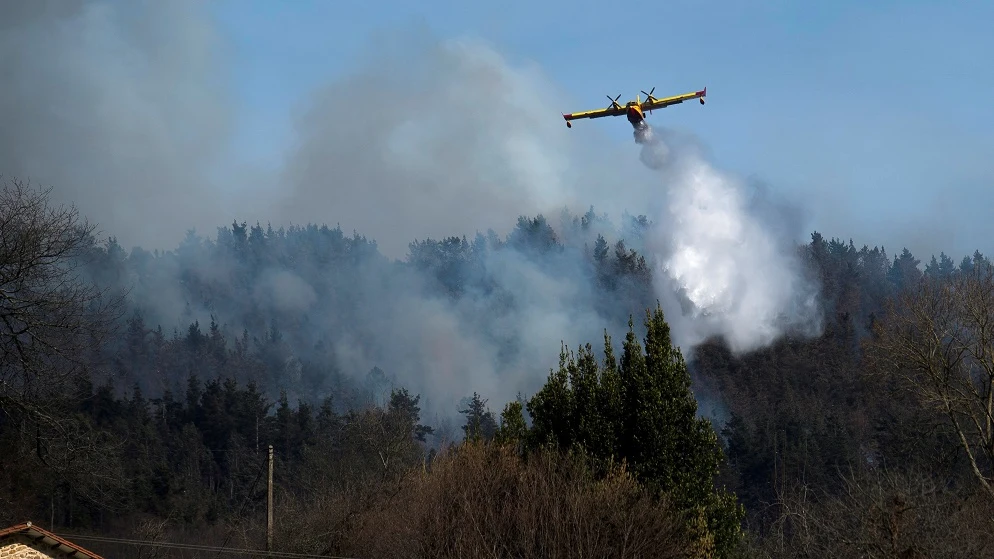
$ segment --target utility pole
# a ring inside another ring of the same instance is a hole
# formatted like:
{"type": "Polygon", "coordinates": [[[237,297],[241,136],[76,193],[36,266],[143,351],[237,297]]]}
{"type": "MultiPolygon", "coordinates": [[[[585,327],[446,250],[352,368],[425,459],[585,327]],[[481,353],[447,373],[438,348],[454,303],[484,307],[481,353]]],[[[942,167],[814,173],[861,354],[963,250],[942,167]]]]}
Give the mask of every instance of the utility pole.
{"type": "Polygon", "coordinates": [[[272,551],[273,533],[273,445],[268,445],[268,508],[267,531],[267,551],[272,551]]]}

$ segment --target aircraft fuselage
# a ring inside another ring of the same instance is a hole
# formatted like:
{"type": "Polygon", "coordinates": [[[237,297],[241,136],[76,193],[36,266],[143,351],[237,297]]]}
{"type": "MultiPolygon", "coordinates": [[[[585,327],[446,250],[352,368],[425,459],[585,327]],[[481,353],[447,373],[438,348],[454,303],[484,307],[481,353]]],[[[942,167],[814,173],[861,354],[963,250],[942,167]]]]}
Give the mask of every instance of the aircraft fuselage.
{"type": "Polygon", "coordinates": [[[639,105],[637,104],[629,104],[626,112],[626,116],[633,128],[633,133],[636,143],[642,144],[651,141],[651,130],[639,105]]]}
{"type": "Polygon", "coordinates": [[[628,120],[636,131],[646,126],[644,115],[639,106],[633,104],[628,106],[626,115],[628,120]]]}

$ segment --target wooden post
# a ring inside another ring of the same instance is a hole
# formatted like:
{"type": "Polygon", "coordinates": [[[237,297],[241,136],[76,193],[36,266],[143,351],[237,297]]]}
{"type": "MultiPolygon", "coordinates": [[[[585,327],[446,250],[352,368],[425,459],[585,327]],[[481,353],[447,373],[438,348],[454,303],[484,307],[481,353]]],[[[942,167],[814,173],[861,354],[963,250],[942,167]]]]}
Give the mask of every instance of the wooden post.
{"type": "Polygon", "coordinates": [[[272,551],[273,533],[273,445],[268,445],[268,509],[267,532],[267,551],[272,551]]]}

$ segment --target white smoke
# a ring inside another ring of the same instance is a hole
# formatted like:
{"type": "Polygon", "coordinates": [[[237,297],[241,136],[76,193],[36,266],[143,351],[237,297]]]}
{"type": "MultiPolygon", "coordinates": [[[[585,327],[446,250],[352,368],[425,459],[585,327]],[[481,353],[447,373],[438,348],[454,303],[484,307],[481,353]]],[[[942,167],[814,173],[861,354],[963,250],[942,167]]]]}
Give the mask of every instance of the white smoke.
{"type": "Polygon", "coordinates": [[[716,169],[705,160],[702,153],[690,146],[668,145],[660,133],[650,131],[649,138],[642,146],[641,159],[645,165],[660,172],[665,186],[665,203],[646,242],[646,248],[658,266],[655,275],[657,292],[667,304],[669,321],[679,325],[673,329],[679,345],[689,348],[714,335],[724,336],[733,352],[749,351],[769,344],[788,331],[817,336],[821,329],[821,309],[817,299],[818,287],[805,278],[796,250],[795,240],[786,229],[787,215],[748,198],[745,186],[741,181],[716,169]]]}
{"type": "MultiPolygon", "coordinates": [[[[229,69],[222,30],[214,26],[208,4],[198,0],[153,3],[39,0],[0,4],[0,47],[0,73],[11,87],[0,88],[0,173],[55,187],[58,200],[72,202],[126,247],[171,248],[191,227],[203,232],[233,220],[285,226],[295,223],[338,224],[374,238],[382,255],[403,259],[413,239],[469,236],[492,229],[503,237],[520,215],[553,218],[564,207],[581,214],[593,205],[600,215],[647,214],[657,222],[648,246],[665,273],[654,273],[677,342],[686,349],[711,334],[725,334],[738,349],[762,344],[781,331],[776,315],[784,313],[803,323],[812,310],[790,261],[766,218],[760,218],[738,187],[673,141],[652,144],[642,155],[648,166],[659,170],[670,191],[659,197],[653,174],[627,164],[613,146],[590,140],[598,128],[588,124],[568,132],[555,107],[586,107],[587,99],[572,99],[534,65],[514,66],[490,46],[473,40],[439,40],[416,31],[387,33],[354,71],[308,93],[298,111],[292,144],[272,147],[288,155],[272,176],[255,177],[253,167],[234,170],[226,155],[236,123],[238,99],[225,85],[229,69]],[[696,306],[684,316],[673,291],[681,288],[696,306]],[[362,99],[367,111],[343,100],[362,99]]],[[[425,398],[423,409],[453,410],[451,403],[478,390],[499,407],[519,392],[532,393],[556,364],[560,342],[597,344],[604,327],[620,341],[628,312],[639,314],[642,301],[606,294],[586,273],[586,261],[580,249],[536,261],[514,247],[490,254],[483,266],[495,285],[494,294],[467,293],[452,300],[425,296],[431,277],[408,268],[370,263],[329,276],[269,263],[247,290],[224,306],[218,301],[204,302],[181,283],[191,274],[225,294],[241,288],[244,273],[235,261],[209,260],[191,239],[175,255],[155,259],[156,270],[131,287],[132,301],[153,307],[166,332],[215,315],[241,334],[239,318],[256,306],[266,314],[287,317],[283,322],[308,321],[308,338],[294,349],[301,352],[321,341],[334,348],[337,369],[361,376],[375,366],[425,398]]],[[[639,237],[597,221],[573,245],[593,244],[597,233],[645,253],[639,237]]]]}

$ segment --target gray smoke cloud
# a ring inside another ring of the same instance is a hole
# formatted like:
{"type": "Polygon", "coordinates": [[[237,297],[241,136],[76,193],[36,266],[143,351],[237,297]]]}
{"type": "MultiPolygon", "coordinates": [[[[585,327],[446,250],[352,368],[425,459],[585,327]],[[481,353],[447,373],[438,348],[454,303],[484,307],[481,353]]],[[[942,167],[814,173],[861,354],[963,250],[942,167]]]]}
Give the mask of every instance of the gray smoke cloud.
{"type": "Polygon", "coordinates": [[[512,66],[486,44],[470,40],[441,41],[415,30],[383,36],[357,70],[312,94],[297,119],[298,144],[289,157],[266,219],[330,221],[374,237],[386,256],[402,258],[411,239],[466,234],[491,228],[505,233],[521,214],[557,215],[564,206],[585,209],[590,203],[617,216],[632,200],[616,191],[621,184],[638,189],[637,170],[627,168],[608,152],[595,151],[577,135],[571,136],[553,105],[570,102],[535,66],[512,66]]]}
{"type": "MultiPolygon", "coordinates": [[[[562,236],[558,215],[565,207],[582,214],[590,206],[616,220],[626,210],[654,221],[648,237],[640,242],[615,225],[599,223],[573,246],[592,245],[598,232],[643,251],[655,267],[657,295],[664,302],[677,342],[687,347],[712,334],[724,334],[740,350],[768,343],[788,325],[810,323],[814,297],[783,250],[790,244],[790,224],[775,207],[746,198],[735,180],[710,167],[689,143],[668,141],[640,158],[633,149],[608,150],[591,139],[595,126],[569,133],[555,108],[575,103],[532,65],[512,65],[486,44],[467,40],[442,41],[420,32],[384,34],[356,70],[312,93],[296,114],[295,142],[283,167],[249,193],[230,188],[230,183],[250,171],[231,168],[225,157],[234,123],[219,37],[201,1],[139,2],[80,1],[4,4],[0,15],[0,47],[14,55],[0,58],[0,75],[10,78],[0,92],[0,172],[55,186],[58,197],[72,202],[126,247],[169,248],[177,246],[188,228],[208,231],[233,219],[274,224],[334,223],[375,239],[384,256],[403,259],[412,240],[510,231],[519,216],[543,214],[562,236]]],[[[605,327],[620,341],[628,314],[643,311],[632,301],[599,302],[594,280],[583,274],[583,253],[568,251],[540,265],[522,251],[494,251],[483,264],[503,292],[514,294],[514,305],[500,314],[493,294],[468,293],[454,299],[425,296],[429,278],[413,269],[372,261],[349,280],[353,291],[336,290],[338,278],[323,278],[276,266],[261,273],[244,302],[303,321],[331,344],[338,366],[360,377],[375,366],[426,399],[425,411],[451,414],[459,400],[478,390],[498,408],[521,392],[534,393],[557,362],[560,341],[598,345],[605,327]]],[[[132,293],[164,320],[164,330],[183,329],[194,319],[206,325],[215,309],[183,292],[179,278],[191,274],[223,285],[237,275],[233,263],[201,261],[193,247],[181,247],[175,256],[158,261],[157,275],[132,293]]],[[[290,359],[286,375],[300,375],[290,359]]]]}
{"type": "Polygon", "coordinates": [[[223,83],[223,61],[219,56],[218,37],[206,13],[206,3],[197,1],[135,2],[85,0],[35,0],[0,3],[0,74],[5,85],[0,89],[0,173],[54,188],[59,202],[74,202],[83,214],[98,222],[103,231],[147,248],[174,248],[189,227],[211,228],[229,215],[220,212],[222,201],[215,172],[227,146],[233,121],[223,83]]]}

